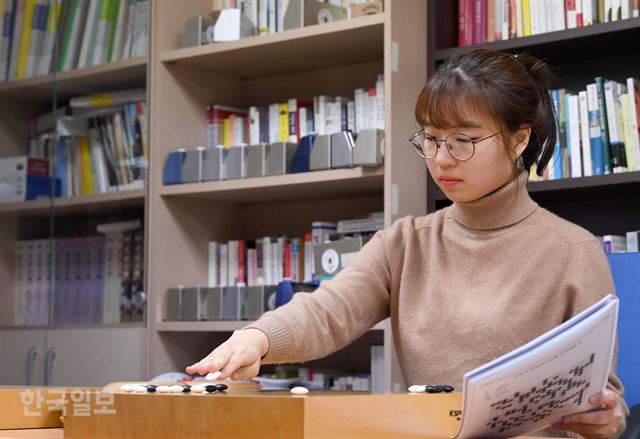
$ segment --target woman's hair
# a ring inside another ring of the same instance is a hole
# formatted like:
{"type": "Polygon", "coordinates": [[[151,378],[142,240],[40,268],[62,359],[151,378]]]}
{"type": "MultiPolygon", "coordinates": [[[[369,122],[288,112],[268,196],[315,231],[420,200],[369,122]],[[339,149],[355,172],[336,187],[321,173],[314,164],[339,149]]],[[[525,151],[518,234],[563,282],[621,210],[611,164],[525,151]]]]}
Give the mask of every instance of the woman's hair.
{"type": "Polygon", "coordinates": [[[528,54],[511,55],[503,52],[480,49],[458,55],[440,67],[427,83],[421,92],[416,103],[415,114],[417,122],[423,126],[429,125],[441,129],[465,125],[469,113],[485,114],[495,121],[501,129],[513,135],[522,125],[531,127],[531,133],[528,145],[521,157],[521,167],[528,171],[536,163],[537,174],[541,176],[552,156],[557,138],[556,120],[553,102],[549,91],[553,77],[549,66],[542,61],[528,54]]]}

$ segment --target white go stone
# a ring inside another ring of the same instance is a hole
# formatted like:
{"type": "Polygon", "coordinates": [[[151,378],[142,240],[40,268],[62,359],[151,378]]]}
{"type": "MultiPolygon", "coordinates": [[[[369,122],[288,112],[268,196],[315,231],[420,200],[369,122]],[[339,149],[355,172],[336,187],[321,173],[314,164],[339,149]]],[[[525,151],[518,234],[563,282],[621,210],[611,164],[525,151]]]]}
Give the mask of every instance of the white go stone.
{"type": "Polygon", "coordinates": [[[120,390],[128,393],[133,391],[133,384],[125,384],[121,386],[120,390]]]}
{"type": "Polygon", "coordinates": [[[159,393],[171,393],[172,391],[170,386],[163,385],[156,387],[156,392],[159,393]]]}
{"type": "Polygon", "coordinates": [[[132,392],[137,393],[147,393],[147,389],[145,385],[137,384],[132,386],[132,392]]]}
{"type": "Polygon", "coordinates": [[[205,392],[205,388],[204,385],[195,384],[197,385],[191,385],[191,393],[203,393],[205,392]]]}
{"type": "Polygon", "coordinates": [[[218,380],[218,379],[222,374],[222,372],[218,371],[216,372],[212,372],[207,374],[205,378],[208,381],[213,381],[218,380]]]}
{"type": "Polygon", "coordinates": [[[182,393],[183,391],[183,387],[179,385],[171,385],[173,386],[169,386],[172,393],[182,393]]]}
{"type": "Polygon", "coordinates": [[[411,393],[424,393],[426,390],[426,386],[422,385],[413,385],[409,387],[408,390],[411,393]]]}
{"type": "Polygon", "coordinates": [[[293,394],[298,395],[304,395],[309,393],[309,389],[306,388],[306,387],[296,386],[298,387],[294,387],[289,391],[293,394]]]}

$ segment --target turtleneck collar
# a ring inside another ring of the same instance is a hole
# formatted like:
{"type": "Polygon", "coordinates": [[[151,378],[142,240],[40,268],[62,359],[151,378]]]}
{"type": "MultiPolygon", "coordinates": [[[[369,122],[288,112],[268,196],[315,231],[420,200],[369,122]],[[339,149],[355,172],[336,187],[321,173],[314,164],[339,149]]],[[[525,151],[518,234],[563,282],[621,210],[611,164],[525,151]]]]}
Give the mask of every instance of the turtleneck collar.
{"type": "Polygon", "coordinates": [[[530,197],[527,191],[528,172],[522,170],[519,175],[504,186],[481,198],[470,202],[455,202],[449,209],[449,215],[458,223],[470,229],[483,230],[493,230],[513,225],[523,220],[532,214],[538,206],[530,197]]]}

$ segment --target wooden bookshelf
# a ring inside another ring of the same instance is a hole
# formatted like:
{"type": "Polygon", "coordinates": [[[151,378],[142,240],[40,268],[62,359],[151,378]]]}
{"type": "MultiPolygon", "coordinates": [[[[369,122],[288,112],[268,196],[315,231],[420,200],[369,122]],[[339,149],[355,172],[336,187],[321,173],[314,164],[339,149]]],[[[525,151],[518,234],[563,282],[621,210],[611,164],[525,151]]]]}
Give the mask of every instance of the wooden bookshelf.
{"type": "Polygon", "coordinates": [[[127,191],[64,198],[42,199],[13,203],[0,203],[0,214],[14,214],[35,216],[48,215],[52,213],[59,215],[80,214],[78,213],[91,214],[105,212],[113,208],[138,207],[144,207],[145,189],[138,189],[127,191]]]}
{"type": "MultiPolygon", "coordinates": [[[[155,103],[151,108],[151,143],[148,226],[149,242],[148,279],[150,328],[148,368],[150,376],[165,370],[180,370],[225,340],[229,332],[244,326],[248,322],[161,322],[162,300],[167,289],[174,285],[206,284],[208,242],[276,235],[296,236],[309,230],[312,221],[345,219],[375,211],[384,211],[386,225],[407,214],[424,215],[426,173],[424,165],[406,145],[406,137],[416,129],[412,107],[426,77],[426,2],[385,1],[384,13],[244,39],[239,41],[185,48],[176,47],[189,17],[208,14],[211,0],[165,1],[154,9],[152,27],[163,31],[152,33],[150,100],[155,103]],[[167,153],[178,148],[194,148],[203,144],[205,132],[204,110],[209,105],[217,104],[247,108],[252,105],[266,105],[292,98],[309,99],[317,95],[350,96],[356,88],[371,87],[380,72],[385,76],[385,163],[381,167],[342,169],[248,179],[165,186],[161,182],[161,173],[167,153]]],[[[364,358],[368,364],[369,341],[385,344],[386,386],[390,390],[394,383],[404,386],[390,331],[385,329],[366,341],[342,359],[348,363],[364,358]]]]}
{"type": "MultiPolygon", "coordinates": [[[[156,328],[157,332],[232,332],[240,329],[252,323],[252,321],[211,321],[189,322],[171,322],[164,321],[156,323],[156,328]]],[[[386,320],[375,325],[371,330],[384,330],[388,326],[386,320]]]]}
{"type": "Polygon", "coordinates": [[[240,204],[313,199],[333,198],[345,196],[374,195],[383,195],[384,167],[366,168],[358,167],[350,169],[340,169],[244,179],[164,186],[161,192],[163,197],[179,197],[201,199],[219,202],[240,204]]]}
{"type": "Polygon", "coordinates": [[[54,87],[59,100],[65,100],[75,96],[107,91],[141,87],[145,87],[148,57],[139,57],[78,69],[54,73],[27,79],[5,82],[0,82],[0,99],[6,99],[36,102],[47,102],[53,99],[54,87]]]}
{"type": "Polygon", "coordinates": [[[346,20],[341,20],[330,23],[289,30],[272,34],[246,38],[239,41],[206,45],[198,47],[169,50],[160,54],[160,60],[166,64],[187,66],[231,76],[249,79],[298,71],[311,70],[350,64],[357,64],[382,58],[383,50],[383,33],[385,17],[383,13],[346,20]]]}

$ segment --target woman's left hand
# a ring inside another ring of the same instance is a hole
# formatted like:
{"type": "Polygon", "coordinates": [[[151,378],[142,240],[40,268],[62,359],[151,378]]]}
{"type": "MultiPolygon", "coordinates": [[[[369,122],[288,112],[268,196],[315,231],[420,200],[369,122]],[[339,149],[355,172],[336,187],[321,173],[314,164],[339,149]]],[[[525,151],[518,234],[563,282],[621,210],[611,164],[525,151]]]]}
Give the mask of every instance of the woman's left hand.
{"type": "Polygon", "coordinates": [[[553,430],[571,431],[579,434],[587,439],[605,439],[616,435],[621,425],[621,421],[625,416],[623,408],[619,401],[618,397],[612,390],[605,390],[605,391],[590,398],[589,403],[599,407],[598,409],[564,416],[561,421],[551,426],[553,430]]]}

